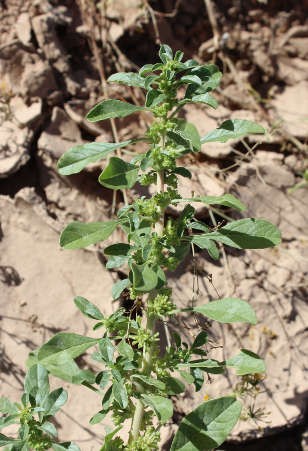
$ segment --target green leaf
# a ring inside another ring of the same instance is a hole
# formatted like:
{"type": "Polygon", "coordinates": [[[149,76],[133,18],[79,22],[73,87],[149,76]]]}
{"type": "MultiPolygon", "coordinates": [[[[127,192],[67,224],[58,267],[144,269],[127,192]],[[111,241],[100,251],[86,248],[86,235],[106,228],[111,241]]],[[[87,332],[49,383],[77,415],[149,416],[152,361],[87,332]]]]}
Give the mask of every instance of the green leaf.
{"type": "Polygon", "coordinates": [[[101,355],[105,362],[113,362],[113,357],[115,349],[115,347],[112,342],[108,337],[105,337],[99,340],[99,348],[101,355]]]}
{"type": "Polygon", "coordinates": [[[118,345],[117,348],[119,354],[127,358],[131,361],[133,360],[134,356],[134,351],[132,347],[123,339],[118,345]]]}
{"type": "Polygon", "coordinates": [[[199,152],[201,149],[200,138],[199,133],[197,129],[193,124],[189,123],[182,119],[178,119],[177,122],[176,128],[168,132],[167,136],[178,145],[185,147],[185,149],[195,152],[199,152]]]}
{"type": "Polygon", "coordinates": [[[160,381],[157,379],[139,374],[133,374],[132,377],[134,379],[140,380],[142,383],[151,386],[153,386],[159,389],[160,390],[164,390],[165,388],[166,387],[164,382],[160,381]]]}
{"type": "Polygon", "coordinates": [[[112,298],[116,300],[117,299],[118,299],[125,288],[127,288],[130,283],[129,279],[125,279],[117,282],[113,285],[112,292],[112,298]]]}
{"type": "Polygon", "coordinates": [[[132,246],[128,244],[124,243],[118,243],[107,247],[104,249],[104,253],[107,255],[122,256],[127,256],[132,248],[132,246]]]}
{"type": "Polygon", "coordinates": [[[281,242],[281,233],[274,225],[267,221],[262,219],[246,218],[229,223],[218,230],[202,236],[218,241],[235,248],[244,249],[261,249],[275,246],[281,242]]]}
{"type": "Polygon", "coordinates": [[[207,233],[211,231],[210,230],[209,227],[205,225],[205,224],[201,222],[194,221],[190,223],[189,222],[188,228],[192,229],[199,230],[203,231],[207,233]]]}
{"type": "Polygon", "coordinates": [[[113,394],[114,398],[122,409],[124,409],[127,407],[128,403],[128,397],[126,389],[122,382],[116,381],[113,384],[113,394]]]}
{"type": "Polygon", "coordinates": [[[106,387],[109,381],[110,377],[110,372],[106,370],[104,370],[97,374],[95,382],[99,385],[102,390],[106,387]]]}
{"type": "Polygon", "coordinates": [[[179,370],[179,369],[177,370],[180,375],[184,380],[186,382],[190,384],[194,382],[194,377],[192,375],[185,371],[183,370],[179,370]]]}
{"type": "Polygon", "coordinates": [[[242,375],[259,373],[263,373],[266,371],[266,367],[263,359],[262,359],[256,354],[246,349],[242,349],[239,354],[230,359],[228,359],[225,363],[227,366],[236,368],[236,375],[242,375]]]}
{"type": "Polygon", "coordinates": [[[54,425],[55,424],[53,424],[49,422],[45,422],[38,428],[48,435],[55,438],[57,437],[57,431],[54,425]]]}
{"type": "Polygon", "coordinates": [[[104,318],[104,316],[96,306],[92,303],[86,299],[80,296],[78,296],[74,298],[74,302],[78,309],[87,317],[93,319],[100,320],[104,318]]]}
{"type": "Polygon", "coordinates": [[[65,152],[59,160],[57,166],[61,175],[69,175],[79,173],[87,164],[96,162],[107,157],[109,154],[117,149],[125,147],[133,142],[132,140],[119,143],[98,143],[94,142],[76,146],[65,152]]]}
{"type": "Polygon", "coordinates": [[[190,179],[192,178],[192,176],[191,172],[187,169],[183,167],[176,167],[172,172],[174,173],[190,179]]]}
{"type": "Polygon", "coordinates": [[[204,383],[204,374],[202,370],[200,368],[196,367],[190,367],[190,372],[194,380],[194,382],[193,382],[195,386],[196,392],[200,391],[204,383]]]}
{"type": "Polygon", "coordinates": [[[44,408],[44,417],[56,415],[54,414],[66,403],[68,396],[66,391],[62,388],[58,388],[58,389],[53,390],[44,401],[41,406],[44,408]]]}
{"type": "Polygon", "coordinates": [[[20,422],[20,416],[18,412],[16,413],[7,415],[0,418],[0,430],[12,424],[19,424],[20,422]]]}
{"type": "Polygon", "coordinates": [[[166,96],[158,91],[154,89],[149,89],[146,96],[146,101],[145,103],[146,107],[152,108],[165,101],[166,100],[166,96]]]}
{"type": "Polygon", "coordinates": [[[146,405],[150,406],[154,411],[158,418],[162,423],[164,423],[169,419],[172,417],[173,411],[173,406],[171,400],[165,397],[154,395],[148,395],[142,394],[143,401],[144,401],[146,405]]]}
{"type": "Polygon", "coordinates": [[[173,59],[173,54],[172,50],[168,45],[164,44],[160,46],[159,55],[160,58],[163,63],[165,64],[173,59]]]}
{"type": "Polygon", "coordinates": [[[14,414],[18,412],[19,411],[16,405],[12,403],[11,402],[8,398],[2,397],[0,399],[0,412],[3,414],[14,414]]]}
{"type": "Polygon", "coordinates": [[[20,445],[24,442],[22,440],[16,439],[11,438],[4,435],[5,434],[0,433],[0,446],[13,445],[20,445]]]}
{"type": "Polygon", "coordinates": [[[102,410],[97,413],[90,419],[89,423],[92,425],[98,424],[100,422],[104,419],[109,412],[109,409],[105,409],[107,410],[102,410]]]}
{"type": "Polygon", "coordinates": [[[221,142],[223,143],[230,139],[237,139],[249,134],[265,134],[265,129],[260,125],[248,120],[234,119],[229,120],[225,121],[216,129],[209,133],[200,140],[202,144],[209,142],[221,142]]]}
{"type": "Polygon", "coordinates": [[[184,83],[188,84],[191,83],[196,84],[200,86],[202,83],[201,79],[196,75],[183,75],[180,80],[184,83]]]}
{"type": "Polygon", "coordinates": [[[130,86],[134,86],[142,88],[144,88],[144,78],[139,75],[135,73],[130,73],[121,72],[113,74],[107,79],[107,82],[113,82],[123,84],[130,86]]]}
{"type": "Polygon", "coordinates": [[[232,397],[221,397],[223,398],[214,399],[201,404],[181,421],[171,446],[170,451],[204,451],[216,448],[223,443],[239,419],[242,407],[239,401],[232,397]]]}
{"type": "Polygon", "coordinates": [[[74,384],[82,384],[83,382],[94,383],[95,379],[95,375],[89,370],[81,370],[75,362],[76,361],[72,360],[72,359],[60,364],[55,362],[49,363],[44,363],[44,365],[52,375],[66,381],[70,382],[74,384]]]}
{"type": "Polygon", "coordinates": [[[106,267],[108,269],[117,268],[121,266],[128,261],[128,257],[124,256],[116,256],[112,255],[108,260],[106,267]]]}
{"type": "Polygon", "coordinates": [[[190,102],[195,103],[200,103],[208,105],[215,109],[218,108],[218,104],[215,98],[208,92],[205,93],[197,95],[193,95],[191,99],[186,99],[180,102],[181,103],[186,103],[190,102]]]}
{"type": "Polygon", "coordinates": [[[169,377],[163,380],[166,386],[166,393],[171,396],[174,395],[176,395],[185,392],[185,385],[178,379],[174,377],[169,377]]]}
{"type": "Polygon", "coordinates": [[[37,406],[41,405],[43,401],[49,393],[50,388],[49,385],[48,373],[46,369],[42,365],[36,364],[31,367],[28,371],[25,379],[24,388],[25,393],[31,395],[36,401],[37,406]]]}
{"type": "Polygon", "coordinates": [[[179,51],[176,51],[174,59],[174,61],[180,62],[183,58],[184,57],[184,53],[182,51],[178,50],[179,51]]]}
{"type": "Polygon", "coordinates": [[[211,257],[216,260],[219,259],[219,251],[217,247],[213,241],[203,235],[194,235],[196,236],[191,236],[191,242],[195,244],[200,248],[202,249],[206,249],[211,257]]]}
{"type": "Polygon", "coordinates": [[[102,401],[102,406],[103,410],[109,409],[110,405],[111,406],[113,399],[112,384],[105,393],[103,398],[102,401]]]}
{"type": "Polygon", "coordinates": [[[132,263],[131,267],[132,269],[132,274],[133,284],[136,291],[148,292],[154,289],[158,286],[158,276],[149,265],[145,264],[139,265],[132,263]]]}
{"type": "Polygon", "coordinates": [[[89,122],[94,122],[111,118],[124,117],[129,115],[138,111],[143,111],[148,109],[144,107],[135,106],[129,103],[118,100],[104,100],[92,108],[86,117],[89,122]]]}
{"type": "Polygon", "coordinates": [[[103,241],[111,235],[115,229],[118,224],[118,220],[111,220],[113,221],[99,222],[86,223],[78,222],[72,222],[65,228],[61,234],[60,239],[60,246],[65,249],[69,250],[86,247],[90,245],[98,242],[103,241]]]}
{"type": "Polygon", "coordinates": [[[230,194],[224,194],[226,195],[218,196],[202,196],[204,197],[199,196],[191,198],[174,199],[173,203],[186,202],[201,202],[205,204],[206,205],[221,205],[229,207],[236,209],[240,211],[245,211],[246,209],[245,205],[240,201],[230,194]]]}
{"type": "MultiPolygon", "coordinates": [[[[91,371],[87,370],[81,370],[77,365],[74,360],[71,359],[63,363],[56,362],[48,363],[45,362],[43,363],[48,372],[55,376],[69,382],[76,384],[81,384],[84,380],[90,383],[94,383],[95,377],[91,371]]],[[[26,364],[29,367],[39,363],[38,356],[40,349],[30,352],[26,364]]],[[[25,408],[28,403],[25,399],[25,408]]]]}
{"type": "Polygon", "coordinates": [[[72,442],[67,442],[59,444],[53,443],[52,446],[53,450],[56,451],[80,451],[80,450],[79,446],[72,442]]]}
{"type": "Polygon", "coordinates": [[[142,66],[140,70],[139,71],[139,76],[143,77],[148,73],[153,71],[153,69],[154,65],[152,64],[147,64],[143,66],[142,66]]]}
{"type": "Polygon", "coordinates": [[[205,345],[206,344],[208,340],[208,336],[207,332],[203,331],[201,331],[197,336],[194,341],[191,347],[191,349],[198,348],[205,345]]]}
{"type": "Polygon", "coordinates": [[[222,76],[222,74],[217,66],[212,64],[207,65],[194,67],[189,71],[190,74],[198,76],[202,81],[202,85],[191,84],[188,86],[185,95],[184,101],[189,100],[193,101],[195,97],[204,95],[215,89],[218,85],[222,76]]]}
{"type": "Polygon", "coordinates": [[[213,301],[207,304],[200,306],[193,307],[193,310],[198,312],[212,319],[222,323],[245,322],[255,324],[257,323],[257,319],[255,313],[248,303],[240,299],[234,298],[226,298],[219,300],[213,301]]]}
{"type": "Polygon", "coordinates": [[[117,157],[111,157],[108,165],[101,174],[98,179],[100,184],[108,188],[116,190],[119,189],[132,188],[137,181],[139,168],[138,166],[127,163],[123,160],[117,157]]]}
{"type": "Polygon", "coordinates": [[[207,359],[209,360],[196,360],[181,364],[178,365],[179,368],[183,368],[187,367],[194,368],[198,368],[202,370],[210,373],[212,372],[215,374],[221,373],[223,372],[223,368],[219,362],[215,360],[207,359]]]}
{"type": "Polygon", "coordinates": [[[97,344],[100,340],[72,333],[60,332],[54,336],[39,348],[37,357],[39,362],[43,365],[52,364],[60,365],[79,356],[89,348],[97,344]]]}

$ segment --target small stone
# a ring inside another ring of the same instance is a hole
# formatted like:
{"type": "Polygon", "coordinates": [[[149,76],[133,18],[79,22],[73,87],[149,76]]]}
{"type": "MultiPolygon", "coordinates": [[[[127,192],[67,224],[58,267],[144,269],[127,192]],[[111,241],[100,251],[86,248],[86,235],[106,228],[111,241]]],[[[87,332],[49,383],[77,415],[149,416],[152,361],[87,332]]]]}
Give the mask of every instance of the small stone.
{"type": "Polygon", "coordinates": [[[0,128],[0,179],[7,177],[19,170],[19,168],[26,164],[30,158],[29,149],[31,140],[33,136],[33,132],[25,128],[21,129],[15,124],[13,122],[5,121],[0,128]]]}
{"type": "Polygon", "coordinates": [[[13,97],[10,102],[10,108],[15,118],[19,124],[24,126],[30,124],[34,121],[40,117],[42,109],[42,100],[40,99],[33,103],[29,106],[26,105],[20,97],[13,97]]]}
{"type": "Polygon", "coordinates": [[[36,97],[45,98],[57,88],[56,82],[51,67],[47,65],[42,61],[38,61],[37,63],[27,65],[21,77],[20,84],[20,91],[23,96],[36,97]]]}
{"type": "Polygon", "coordinates": [[[23,45],[27,46],[30,44],[31,40],[31,27],[30,18],[28,13],[21,13],[17,21],[15,28],[18,39],[22,42],[23,45]]]}
{"type": "Polygon", "coordinates": [[[38,141],[38,150],[50,153],[53,157],[58,158],[66,151],[75,145],[83,143],[82,142],[80,131],[75,122],[70,119],[64,110],[56,106],[53,108],[51,122],[48,128],[43,132],[38,141]]]}
{"type": "Polygon", "coordinates": [[[308,136],[307,118],[308,114],[308,104],[307,100],[308,92],[308,81],[302,81],[293,86],[287,86],[281,94],[278,94],[272,102],[272,106],[275,108],[278,119],[284,120],[283,121],[282,127],[289,133],[294,136],[304,138],[308,136]]]}

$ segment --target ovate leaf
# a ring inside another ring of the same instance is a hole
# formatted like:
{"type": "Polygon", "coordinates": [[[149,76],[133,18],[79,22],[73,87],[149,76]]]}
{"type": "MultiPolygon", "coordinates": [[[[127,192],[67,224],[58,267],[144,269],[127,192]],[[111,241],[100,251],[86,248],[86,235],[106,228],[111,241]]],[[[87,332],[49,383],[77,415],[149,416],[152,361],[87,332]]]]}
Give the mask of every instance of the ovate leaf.
{"type": "Polygon", "coordinates": [[[118,243],[107,247],[104,249],[104,253],[107,255],[122,256],[127,256],[132,247],[128,244],[124,243],[118,243]]]}
{"type": "Polygon", "coordinates": [[[245,211],[246,209],[245,205],[231,194],[224,194],[226,195],[218,196],[204,196],[202,197],[198,196],[191,198],[174,199],[173,203],[186,202],[201,202],[205,204],[206,205],[221,205],[229,207],[236,209],[240,211],[245,211]]]}
{"type": "Polygon", "coordinates": [[[112,255],[108,260],[106,267],[108,269],[117,268],[121,266],[128,261],[128,257],[124,256],[118,256],[112,255]]]}
{"type": "Polygon", "coordinates": [[[102,357],[105,362],[113,362],[113,354],[114,356],[115,347],[112,342],[108,337],[105,337],[100,340],[99,341],[99,349],[102,357]]]}
{"type": "Polygon", "coordinates": [[[63,231],[60,237],[60,246],[65,249],[70,250],[79,248],[83,248],[101,241],[103,241],[111,235],[115,229],[119,221],[113,220],[114,221],[99,222],[87,223],[77,222],[73,222],[68,225],[63,231]]]}
{"type": "Polygon", "coordinates": [[[185,392],[185,386],[182,381],[174,377],[169,377],[165,379],[164,382],[166,386],[166,393],[171,396],[179,394],[185,392]]]}
{"type": "Polygon", "coordinates": [[[245,349],[242,349],[239,354],[230,359],[225,362],[227,366],[236,368],[236,375],[242,375],[260,373],[264,373],[266,369],[265,365],[264,360],[260,358],[257,354],[245,349]]]}
{"type": "Polygon", "coordinates": [[[168,45],[164,44],[160,46],[159,55],[160,58],[164,64],[165,64],[173,59],[173,54],[172,50],[168,45]]]}
{"type": "Polygon", "coordinates": [[[60,174],[65,175],[69,175],[79,173],[87,164],[96,162],[107,157],[109,154],[119,148],[122,148],[132,143],[131,139],[130,141],[120,142],[122,143],[99,143],[93,142],[82,145],[76,146],[71,149],[62,155],[58,162],[57,166],[60,174]]]}
{"type": "Polygon", "coordinates": [[[197,245],[198,247],[202,249],[206,249],[211,257],[216,260],[219,258],[219,252],[217,247],[215,243],[207,237],[206,237],[202,235],[196,235],[191,237],[191,242],[197,245]]]}
{"type": "Polygon", "coordinates": [[[113,82],[123,84],[130,86],[134,86],[142,88],[144,88],[144,80],[141,76],[136,73],[130,73],[121,72],[113,74],[106,80],[109,82],[113,82]]]}
{"type": "Polygon", "coordinates": [[[113,387],[112,389],[114,398],[122,409],[124,409],[127,407],[128,403],[128,397],[126,389],[122,382],[116,381],[113,383],[113,387]]]}
{"type": "Polygon", "coordinates": [[[160,390],[164,390],[166,386],[165,387],[165,383],[157,379],[139,374],[135,374],[131,376],[133,377],[132,378],[139,380],[144,384],[149,386],[153,386],[159,389],[160,390]]]}
{"type": "Polygon", "coordinates": [[[214,142],[221,142],[223,143],[230,139],[237,139],[249,134],[265,134],[265,129],[260,125],[248,120],[234,119],[229,120],[225,121],[216,129],[210,132],[205,136],[201,139],[201,143],[214,142]]]}
{"type": "Polygon", "coordinates": [[[154,395],[148,395],[142,394],[143,401],[154,410],[159,420],[163,423],[164,423],[169,419],[170,419],[173,413],[173,406],[171,400],[165,397],[154,395]]]}
{"type": "Polygon", "coordinates": [[[61,364],[66,362],[77,357],[83,353],[89,348],[97,344],[100,340],[72,333],[60,332],[54,336],[48,341],[40,347],[37,357],[39,362],[43,365],[51,363],[57,364],[61,365],[61,364]]]}
{"type": "Polygon", "coordinates": [[[31,367],[28,371],[25,379],[24,388],[25,392],[35,398],[37,405],[41,405],[42,402],[46,397],[49,393],[50,388],[49,385],[48,373],[46,369],[41,364],[36,364],[31,367]]]}
{"type": "Polygon", "coordinates": [[[129,359],[130,361],[133,360],[134,356],[134,350],[124,339],[118,344],[117,349],[119,353],[119,354],[129,359]]]}
{"type": "Polygon", "coordinates": [[[137,181],[139,168],[138,166],[127,163],[123,160],[117,157],[111,157],[108,166],[104,170],[99,177],[99,183],[104,186],[111,189],[119,189],[132,188],[137,181]]]}
{"type": "Polygon", "coordinates": [[[245,218],[230,223],[216,231],[202,236],[224,243],[232,247],[243,249],[261,249],[275,246],[281,242],[281,233],[274,225],[267,221],[262,219],[249,218],[245,218]]]}
{"type": "Polygon", "coordinates": [[[132,269],[132,274],[133,284],[136,291],[148,292],[156,288],[158,284],[158,276],[156,272],[147,264],[137,265],[133,263],[131,267],[132,269]]]}
{"type": "Polygon", "coordinates": [[[0,446],[13,445],[17,446],[22,444],[23,442],[22,440],[16,439],[11,438],[4,435],[5,434],[0,433],[0,446]]]}
{"type": "Polygon", "coordinates": [[[253,324],[257,324],[257,319],[254,311],[246,301],[240,299],[234,298],[227,298],[219,300],[213,301],[201,306],[193,307],[193,310],[198,312],[216,321],[224,323],[245,322],[253,324]]]}
{"type": "Polygon", "coordinates": [[[223,443],[239,419],[242,407],[239,401],[232,397],[224,397],[208,401],[200,405],[182,420],[172,443],[170,451],[200,451],[213,450],[223,443]]]}
{"type": "Polygon", "coordinates": [[[118,299],[123,291],[129,284],[129,279],[123,279],[125,280],[121,280],[115,283],[112,289],[112,295],[113,299],[118,299]]]}
{"type": "Polygon", "coordinates": [[[186,363],[180,364],[177,366],[180,368],[190,367],[191,368],[198,368],[206,372],[217,374],[223,372],[223,368],[219,362],[215,360],[210,359],[206,360],[194,360],[186,363]]]}
{"type": "Polygon", "coordinates": [[[53,390],[44,401],[42,405],[45,411],[44,412],[44,416],[52,416],[66,403],[68,396],[66,391],[62,388],[58,388],[58,389],[53,390]]]}
{"type": "Polygon", "coordinates": [[[194,152],[198,152],[201,150],[200,137],[197,128],[193,124],[189,123],[184,120],[178,119],[176,128],[168,132],[167,136],[178,145],[179,145],[185,148],[185,150],[190,150],[194,152]]]}
{"type": "Polygon", "coordinates": [[[90,318],[93,319],[100,320],[104,318],[104,316],[96,306],[92,303],[86,299],[80,296],[78,296],[74,298],[74,303],[85,316],[90,318]]]}
{"type": "Polygon", "coordinates": [[[139,111],[147,110],[147,108],[143,107],[136,106],[129,103],[118,100],[106,100],[99,103],[93,108],[89,112],[86,117],[89,122],[94,122],[111,118],[124,117],[136,112],[139,111]]]}

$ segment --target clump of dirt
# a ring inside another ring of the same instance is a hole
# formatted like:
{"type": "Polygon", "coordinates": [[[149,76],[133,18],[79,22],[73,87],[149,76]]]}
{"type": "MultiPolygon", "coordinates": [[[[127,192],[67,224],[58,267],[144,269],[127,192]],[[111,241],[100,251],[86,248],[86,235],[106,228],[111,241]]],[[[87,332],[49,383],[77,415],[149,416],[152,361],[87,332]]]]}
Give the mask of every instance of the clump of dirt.
{"type": "MultiPolygon", "coordinates": [[[[159,40],[185,52],[186,57],[217,64],[224,73],[222,84],[216,95],[221,106],[215,111],[192,105],[183,111],[186,119],[195,123],[202,136],[228,118],[243,118],[259,121],[269,132],[266,136],[223,144],[207,144],[196,158],[185,161],[194,176],[181,182],[180,193],[188,198],[192,192],[207,195],[219,195],[230,191],[247,205],[246,216],[263,218],[271,221],[282,230],[283,242],[277,249],[241,252],[227,249],[227,262],[211,263],[203,252],[198,253],[195,263],[189,257],[171,277],[177,303],[185,307],[192,297],[193,278],[198,278],[200,303],[222,296],[242,297],[252,304],[260,320],[258,326],[233,328],[206,324],[212,339],[224,348],[223,353],[217,350],[217,358],[229,358],[234,347],[252,349],[266,359],[267,376],[254,406],[262,415],[239,424],[224,449],[255,450],[270,446],[271,451],[282,451],[288,442],[291,451],[308,449],[303,427],[307,405],[307,281],[308,267],[307,205],[306,187],[289,194],[307,166],[308,71],[307,60],[308,39],[307,0],[294,5],[282,0],[277,2],[228,0],[155,1],[121,0],[110,2],[59,0],[1,0],[0,5],[0,193],[1,379],[0,393],[18,402],[26,369],[25,361],[29,351],[38,347],[57,331],[64,330],[92,334],[90,325],[78,314],[72,301],[75,295],[81,295],[98,304],[104,313],[109,314],[117,307],[110,297],[112,283],[123,276],[124,269],[107,272],[101,247],[71,253],[60,249],[57,244],[60,231],[70,221],[103,221],[110,218],[112,193],[96,183],[101,166],[94,164],[83,173],[69,177],[60,176],[56,167],[57,159],[72,146],[95,140],[111,142],[115,139],[110,123],[89,124],[84,119],[85,113],[106,94],[106,79],[113,71],[133,71],[156,59],[159,40]]],[[[82,449],[97,449],[103,438],[102,425],[88,427],[85,421],[100,409],[99,401],[90,391],[86,404],[80,402],[82,388],[65,385],[69,389],[70,401],[59,416],[61,438],[77,440],[82,449]]],[[[201,393],[188,393],[176,402],[175,423],[207,395],[213,397],[233,391],[236,380],[229,373],[225,378],[214,376],[201,393]]],[[[119,140],[136,137],[148,126],[149,119],[145,113],[116,121],[119,140]]],[[[108,96],[140,104],[144,95],[134,88],[108,85],[108,96]]],[[[198,325],[187,317],[187,329],[172,321],[170,328],[181,329],[188,340],[198,332],[198,325]]],[[[174,426],[164,428],[162,449],[167,449],[174,426]]],[[[208,209],[199,209],[197,216],[211,224],[208,209]]],[[[130,198],[141,192],[138,185],[130,198]]],[[[117,207],[124,201],[119,193],[117,207]]],[[[131,154],[122,154],[129,161],[131,154]]],[[[141,144],[137,152],[145,151],[141,144]]]]}

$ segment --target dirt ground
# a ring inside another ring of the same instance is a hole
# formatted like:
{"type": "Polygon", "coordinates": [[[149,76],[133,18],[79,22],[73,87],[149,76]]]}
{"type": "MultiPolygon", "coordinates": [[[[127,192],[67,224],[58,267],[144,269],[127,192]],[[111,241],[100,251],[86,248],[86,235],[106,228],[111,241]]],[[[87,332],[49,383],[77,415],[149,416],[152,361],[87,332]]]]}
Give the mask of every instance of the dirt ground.
{"type": "MultiPolygon", "coordinates": [[[[94,164],[82,173],[68,177],[59,176],[56,167],[57,159],[73,145],[93,141],[114,141],[112,130],[108,121],[93,125],[84,120],[85,113],[99,100],[106,96],[106,78],[115,71],[134,71],[144,64],[156,61],[159,41],[184,51],[186,59],[195,58],[201,63],[215,62],[224,74],[221,86],[215,95],[220,105],[216,111],[193,105],[185,109],[186,120],[194,122],[202,136],[228,118],[243,118],[258,121],[269,131],[266,135],[223,144],[207,144],[195,158],[183,161],[193,174],[193,181],[181,180],[180,193],[190,197],[191,192],[210,195],[234,194],[248,207],[245,216],[265,218],[278,226],[282,233],[282,243],[278,248],[245,252],[226,248],[226,261],[211,262],[203,251],[197,254],[197,273],[200,292],[198,302],[229,296],[241,297],[251,303],[259,319],[257,326],[224,327],[207,324],[213,341],[224,346],[216,355],[220,358],[230,357],[234,348],[247,348],[261,355],[267,363],[267,376],[254,406],[262,415],[255,421],[241,421],[221,449],[243,451],[308,451],[308,378],[307,367],[308,345],[308,186],[292,191],[308,166],[308,1],[226,0],[209,1],[205,0],[115,0],[111,1],[79,0],[0,0],[0,353],[0,394],[18,402],[22,389],[28,352],[37,348],[57,331],[69,331],[95,336],[90,319],[86,322],[73,303],[74,296],[80,295],[99,305],[105,315],[117,309],[117,304],[111,301],[111,288],[126,269],[107,271],[101,246],[75,251],[63,251],[58,244],[59,233],[71,221],[103,221],[110,218],[112,193],[96,183],[101,166],[94,164]]],[[[88,425],[89,418],[100,409],[100,401],[91,391],[64,383],[70,398],[57,418],[60,439],[77,441],[82,451],[97,451],[105,433],[102,424],[88,425]]],[[[168,450],[170,438],[182,416],[196,406],[205,396],[216,397],[221,393],[231,393],[235,386],[234,373],[214,378],[199,393],[189,392],[176,400],[173,423],[166,426],[162,434],[161,449],[168,450]]],[[[184,308],[192,298],[194,273],[191,256],[170,276],[177,304],[184,308]]],[[[147,127],[149,117],[142,114],[115,121],[120,141],[137,136],[147,127]]],[[[108,96],[140,104],[144,101],[142,95],[136,88],[108,85],[108,96]]],[[[199,327],[187,317],[187,329],[172,321],[169,326],[171,330],[181,330],[189,341],[199,327]]],[[[198,218],[210,223],[209,211],[204,208],[197,211],[198,218]]],[[[138,185],[130,195],[131,199],[142,192],[138,185]]],[[[53,379],[52,386],[60,386],[62,381],[53,379]]],[[[120,194],[117,199],[117,208],[123,204],[120,194]]],[[[226,209],[225,214],[236,216],[226,209]]],[[[141,144],[136,151],[144,151],[141,144]]]]}

